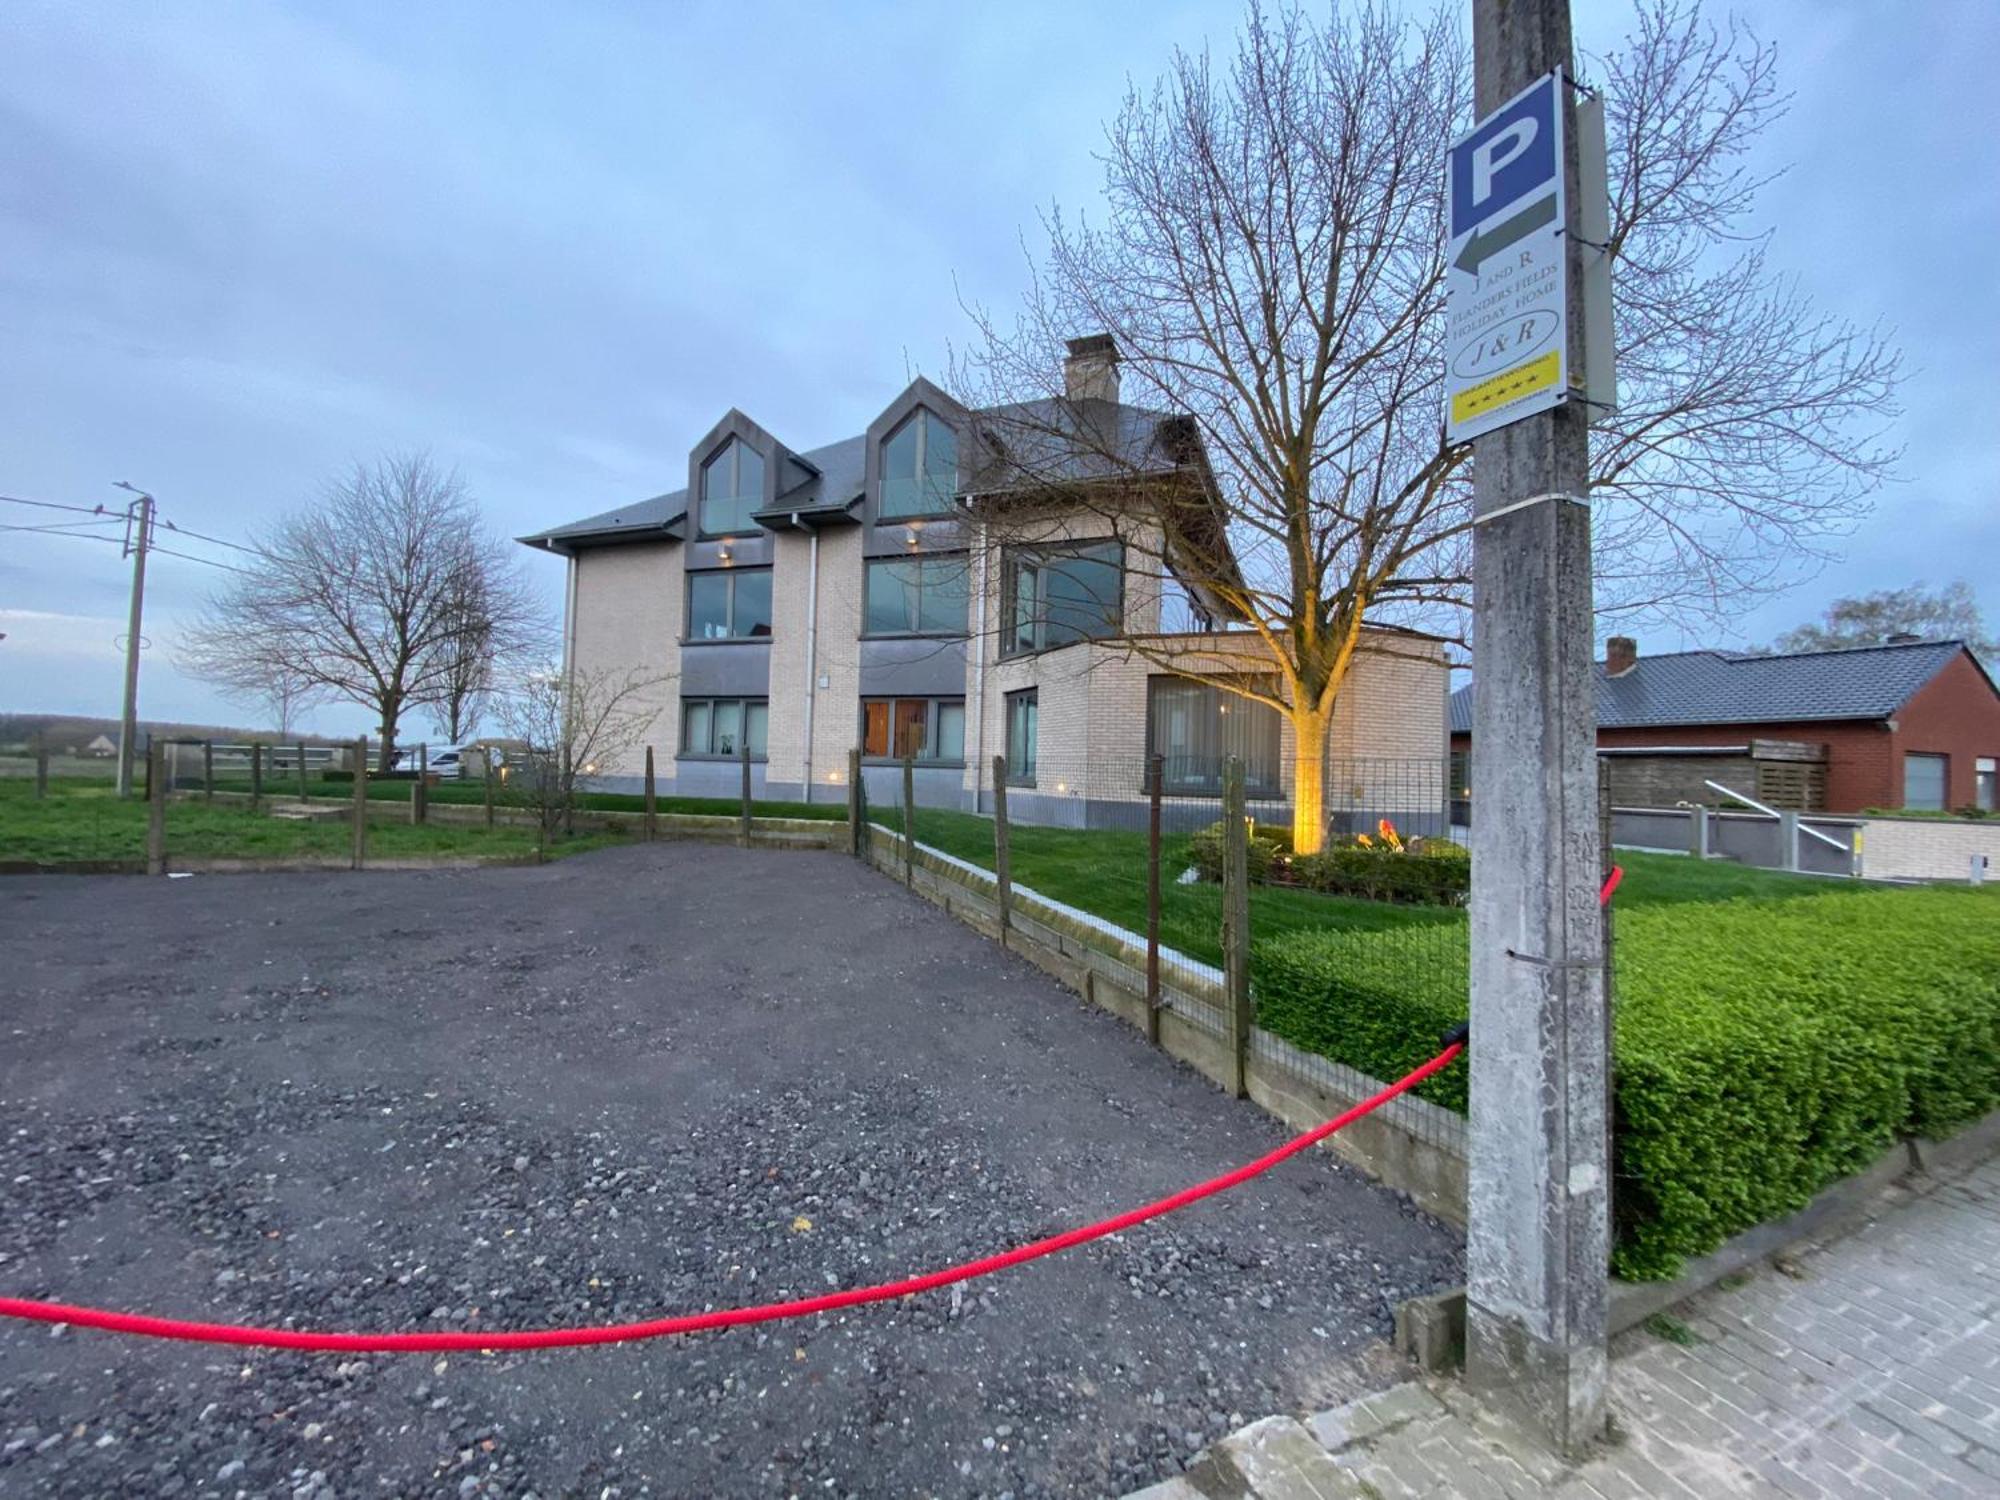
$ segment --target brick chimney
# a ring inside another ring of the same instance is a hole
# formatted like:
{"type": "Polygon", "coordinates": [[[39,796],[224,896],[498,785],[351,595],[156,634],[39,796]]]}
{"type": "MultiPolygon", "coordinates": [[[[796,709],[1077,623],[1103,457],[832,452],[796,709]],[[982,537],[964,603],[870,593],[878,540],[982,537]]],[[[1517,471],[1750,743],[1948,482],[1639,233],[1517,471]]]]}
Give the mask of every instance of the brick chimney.
{"type": "Polygon", "coordinates": [[[1632,670],[1638,663],[1638,649],[1636,639],[1626,636],[1614,636],[1607,639],[1605,664],[1609,677],[1620,677],[1632,670]]]}
{"type": "Polygon", "coordinates": [[[1068,340],[1065,368],[1065,396],[1072,402],[1099,400],[1116,403],[1119,399],[1120,385],[1118,369],[1120,354],[1111,335],[1101,333],[1068,340]]]}

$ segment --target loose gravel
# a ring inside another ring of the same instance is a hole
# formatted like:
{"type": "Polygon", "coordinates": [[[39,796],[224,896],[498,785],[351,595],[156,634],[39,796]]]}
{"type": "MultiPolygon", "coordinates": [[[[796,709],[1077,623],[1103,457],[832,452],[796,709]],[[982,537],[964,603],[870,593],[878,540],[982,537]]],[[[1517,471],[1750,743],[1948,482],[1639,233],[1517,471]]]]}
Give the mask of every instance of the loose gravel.
{"type": "MultiPolygon", "coordinates": [[[[219,1320],[382,1330],[596,1323],[796,1296],[928,1270],[1131,1206],[1269,1150],[1286,1132],[935,909],[841,856],[666,844],[613,850],[543,867],[449,874],[8,879],[0,888],[0,1283],[8,1292],[219,1320]]],[[[1203,1445],[1257,1415],[1319,1408],[1395,1376],[1381,1340],[1394,1302],[1459,1275],[1456,1236],[1322,1153],[1169,1219],[1000,1276],[846,1314],[614,1348],[499,1355],[338,1357],[165,1344],[27,1324],[0,1324],[0,1494],[71,1496],[580,1496],[1117,1495],[1175,1471],[1203,1445]]]]}

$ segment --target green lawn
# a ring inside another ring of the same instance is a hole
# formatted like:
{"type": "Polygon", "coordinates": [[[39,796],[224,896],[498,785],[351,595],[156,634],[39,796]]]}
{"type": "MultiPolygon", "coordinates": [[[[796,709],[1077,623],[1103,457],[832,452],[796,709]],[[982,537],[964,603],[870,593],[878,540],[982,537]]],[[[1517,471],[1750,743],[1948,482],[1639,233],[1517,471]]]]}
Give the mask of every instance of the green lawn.
{"type": "MultiPolygon", "coordinates": [[[[136,799],[121,801],[108,780],[54,779],[48,799],[36,800],[31,781],[0,779],[0,859],[54,862],[143,859],[148,805],[136,799]]],[[[346,855],[351,849],[351,826],[347,822],[309,823],[276,819],[241,806],[181,799],[167,807],[168,857],[261,858],[346,855]]],[[[534,830],[512,825],[489,831],[480,825],[369,823],[368,855],[381,858],[427,856],[527,856],[535,850],[534,830]]],[[[589,834],[558,842],[547,851],[552,855],[573,853],[619,841],[617,834],[589,834]]]]}
{"type": "MultiPolygon", "coordinates": [[[[1143,931],[1146,911],[1146,835],[1138,832],[1058,829],[1014,825],[1009,838],[1013,880],[1041,894],[1136,931],[1143,931]]],[[[1616,899],[1621,907],[1721,901],[1737,898],[1784,900],[1815,897],[1844,888],[1842,882],[1672,856],[1619,851],[1618,862],[1627,872],[1616,899]]],[[[1462,929],[1462,909],[1387,904],[1280,887],[1254,887],[1251,894],[1251,928],[1257,939],[1296,929],[1382,930],[1415,927],[1462,929]]],[[[1176,879],[1188,866],[1186,834],[1163,837],[1161,942],[1207,963],[1220,964],[1221,891],[1214,884],[1181,885],[1176,879]]],[[[993,866],[993,822],[986,817],[920,808],[916,820],[918,841],[990,870],[993,866]]],[[[874,820],[899,829],[899,814],[877,808],[874,820]]],[[[1439,941],[1457,941],[1456,932],[1438,931],[1439,941]]]]}

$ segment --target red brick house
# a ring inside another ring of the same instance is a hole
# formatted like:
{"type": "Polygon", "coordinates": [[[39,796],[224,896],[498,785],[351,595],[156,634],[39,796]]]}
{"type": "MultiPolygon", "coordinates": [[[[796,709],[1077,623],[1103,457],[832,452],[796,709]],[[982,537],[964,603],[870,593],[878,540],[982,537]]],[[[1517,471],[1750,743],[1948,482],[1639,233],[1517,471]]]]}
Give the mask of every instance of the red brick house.
{"type": "MultiPolygon", "coordinates": [[[[1809,810],[1852,813],[1873,807],[1935,810],[1996,809],[2000,793],[2000,690],[1963,641],[1899,641],[1875,647],[1766,656],[1700,650],[1641,659],[1633,639],[1613,636],[1596,671],[1600,751],[1617,758],[1613,776],[1626,772],[1628,785],[1666,787],[1714,780],[1756,794],[1741,778],[1784,765],[1786,772],[1761,784],[1792,788],[1784,802],[1809,810]],[[1797,767],[1824,768],[1801,778],[1797,767]]],[[[1470,746],[1471,689],[1468,684],[1450,700],[1454,767],[1464,768],[1470,746]]],[[[1713,800],[1696,790],[1687,800],[1713,800]]]]}

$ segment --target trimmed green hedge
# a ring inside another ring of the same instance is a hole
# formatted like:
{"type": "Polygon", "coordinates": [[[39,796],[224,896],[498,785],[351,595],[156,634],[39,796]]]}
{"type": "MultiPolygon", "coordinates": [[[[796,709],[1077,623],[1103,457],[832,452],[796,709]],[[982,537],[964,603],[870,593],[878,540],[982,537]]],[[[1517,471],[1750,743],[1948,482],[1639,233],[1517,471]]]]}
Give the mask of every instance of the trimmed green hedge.
{"type": "MultiPolygon", "coordinates": [[[[1620,914],[1617,951],[1615,1270],[1629,1279],[1663,1279],[1741,1230],[1795,1211],[1825,1186],[1869,1164],[1901,1134],[1941,1135],[2000,1106],[2000,911],[1987,891],[1928,889],[1831,893],[1792,900],[1660,906],[1620,914]]],[[[1395,1078],[1434,1052],[1437,1033],[1466,1014],[1466,947],[1463,927],[1355,933],[1292,934],[1258,944],[1255,967],[1260,1023],[1297,1044],[1384,1078],[1395,1078]]],[[[1467,1070],[1453,1067],[1419,1091],[1446,1107],[1464,1110],[1467,1070]]]]}

